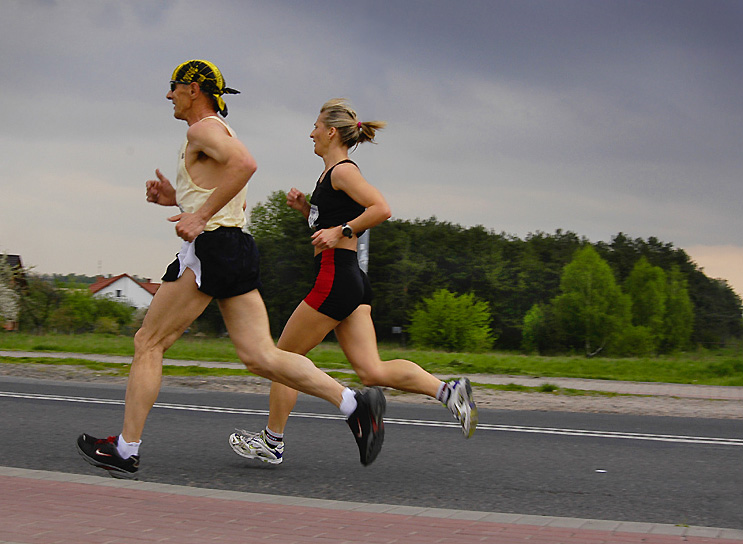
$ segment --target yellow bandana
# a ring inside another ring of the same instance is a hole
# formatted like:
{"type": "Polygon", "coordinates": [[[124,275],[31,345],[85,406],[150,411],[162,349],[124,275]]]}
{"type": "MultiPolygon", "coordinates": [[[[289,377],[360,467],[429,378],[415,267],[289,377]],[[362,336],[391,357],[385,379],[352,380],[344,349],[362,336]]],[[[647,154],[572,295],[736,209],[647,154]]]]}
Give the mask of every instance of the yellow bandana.
{"type": "Polygon", "coordinates": [[[203,60],[189,60],[176,67],[171,78],[172,81],[183,83],[190,83],[195,82],[199,84],[203,92],[211,95],[215,98],[219,113],[225,118],[228,113],[228,109],[222,97],[223,94],[239,94],[240,91],[226,87],[224,79],[219,69],[213,63],[203,60]]]}

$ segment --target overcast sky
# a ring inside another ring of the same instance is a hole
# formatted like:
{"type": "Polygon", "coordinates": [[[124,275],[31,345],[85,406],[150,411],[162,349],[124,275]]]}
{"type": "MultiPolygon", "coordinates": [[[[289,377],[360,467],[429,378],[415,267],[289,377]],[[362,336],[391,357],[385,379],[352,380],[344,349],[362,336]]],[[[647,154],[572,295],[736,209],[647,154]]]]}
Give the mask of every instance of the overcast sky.
{"type": "Polygon", "coordinates": [[[366,178],[384,193],[396,219],[430,218],[526,237],[530,233],[569,230],[594,242],[608,241],[619,232],[644,240],[651,236],[684,249],[710,276],[726,279],[743,294],[743,213],[743,152],[743,2],[718,0],[546,0],[294,1],[0,0],[0,158],[0,251],[22,255],[24,264],[44,273],[129,274],[159,279],[181,244],[166,219],[174,211],[145,202],[145,184],[157,167],[174,180],[177,153],[187,126],[174,118],[165,96],[174,66],[191,58],[209,59],[220,67],[228,84],[243,94],[226,96],[230,123],[258,161],[259,170],[249,183],[248,207],[264,200],[271,192],[296,187],[310,192],[324,165],[313,153],[309,135],[321,104],[333,97],[348,97],[363,120],[386,120],[389,127],[378,134],[378,145],[363,145],[353,154],[366,178]]]}

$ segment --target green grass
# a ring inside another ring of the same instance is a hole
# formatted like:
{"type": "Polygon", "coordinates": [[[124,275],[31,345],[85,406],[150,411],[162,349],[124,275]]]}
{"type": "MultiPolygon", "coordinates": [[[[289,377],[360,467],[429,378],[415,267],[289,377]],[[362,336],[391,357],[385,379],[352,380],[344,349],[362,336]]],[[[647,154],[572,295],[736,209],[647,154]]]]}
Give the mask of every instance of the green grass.
{"type": "MultiPolygon", "coordinates": [[[[653,358],[587,358],[580,356],[560,356],[548,357],[497,352],[478,354],[403,349],[389,344],[381,344],[380,353],[383,360],[399,358],[412,360],[430,372],[449,375],[498,374],[550,377],[566,377],[630,381],[739,386],[743,386],[743,355],[740,348],[712,351],[703,350],[653,358]]],[[[41,336],[2,332],[0,336],[0,350],[63,352],[133,356],[133,343],[132,338],[89,334],[81,335],[47,335],[41,336]]],[[[166,354],[167,358],[204,361],[239,362],[229,338],[195,338],[183,337],[166,354]]],[[[324,343],[310,352],[309,356],[318,366],[328,369],[346,369],[351,368],[342,352],[335,343],[324,343]]],[[[222,373],[222,369],[207,369],[195,367],[189,373],[211,374],[222,373]]]]}

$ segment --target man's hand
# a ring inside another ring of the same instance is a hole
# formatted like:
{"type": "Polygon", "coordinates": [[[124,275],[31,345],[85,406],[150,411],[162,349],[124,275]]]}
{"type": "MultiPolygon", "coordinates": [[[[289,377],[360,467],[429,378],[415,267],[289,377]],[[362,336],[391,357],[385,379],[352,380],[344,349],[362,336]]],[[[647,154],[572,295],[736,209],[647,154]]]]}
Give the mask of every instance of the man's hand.
{"type": "Polygon", "coordinates": [[[175,231],[178,236],[187,242],[191,242],[200,234],[204,231],[207,221],[195,214],[191,213],[181,213],[179,214],[168,218],[168,221],[176,223],[175,231]]]}
{"type": "Polygon", "coordinates": [[[176,205],[176,195],[175,190],[169,180],[157,169],[155,173],[158,179],[154,180],[148,180],[146,183],[146,193],[147,201],[150,202],[165,206],[172,206],[176,205]]]}

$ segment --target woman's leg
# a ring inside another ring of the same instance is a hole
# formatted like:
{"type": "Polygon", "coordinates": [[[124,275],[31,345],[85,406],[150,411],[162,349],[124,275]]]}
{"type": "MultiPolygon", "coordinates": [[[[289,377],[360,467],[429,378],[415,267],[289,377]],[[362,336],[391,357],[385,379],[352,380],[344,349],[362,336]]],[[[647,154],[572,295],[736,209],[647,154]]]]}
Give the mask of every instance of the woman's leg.
{"type": "Polygon", "coordinates": [[[371,316],[371,306],[362,305],[336,327],[336,335],[345,354],[363,383],[368,386],[385,386],[408,392],[424,394],[442,401],[460,422],[465,437],[470,438],[475,430],[478,420],[477,408],[472,398],[472,390],[468,379],[462,378],[445,384],[412,361],[400,359],[388,361],[381,361],[376,342],[376,336],[371,316]],[[437,398],[440,392],[443,398],[437,398]]]}
{"type": "Polygon", "coordinates": [[[371,305],[361,305],[347,318],[336,327],[335,332],[341,347],[355,371],[363,383],[368,386],[384,386],[408,392],[423,394],[435,398],[443,382],[432,375],[413,362],[401,359],[382,361],[379,356],[376,335],[371,316],[371,305]]]}
{"type": "MultiPolygon", "coordinates": [[[[302,300],[295,310],[285,326],[277,345],[279,349],[304,355],[319,344],[339,322],[317,311],[302,300]]],[[[289,416],[295,405],[298,391],[277,382],[273,382],[270,390],[268,428],[275,433],[283,433],[289,416]]]]}

